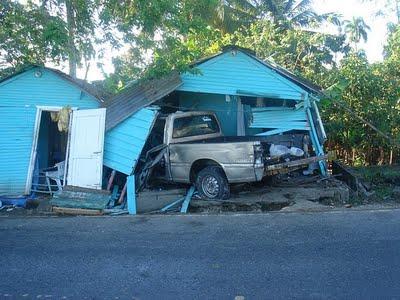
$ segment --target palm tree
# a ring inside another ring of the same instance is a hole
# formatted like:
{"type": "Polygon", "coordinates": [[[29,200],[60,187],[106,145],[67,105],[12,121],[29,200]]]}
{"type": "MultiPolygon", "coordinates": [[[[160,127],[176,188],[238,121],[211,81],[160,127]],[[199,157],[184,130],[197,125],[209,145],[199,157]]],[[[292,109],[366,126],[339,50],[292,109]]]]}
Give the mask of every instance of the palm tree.
{"type": "Polygon", "coordinates": [[[227,33],[232,33],[236,30],[242,26],[246,26],[252,22],[257,18],[257,10],[252,1],[246,0],[217,0],[217,5],[215,9],[214,8],[214,13],[210,14],[211,22],[215,27],[219,28],[222,32],[227,33]]]}
{"type": "Polygon", "coordinates": [[[312,0],[256,0],[258,6],[264,17],[269,17],[277,24],[284,24],[295,27],[312,27],[320,24],[326,21],[340,26],[340,15],[332,13],[322,14],[318,14],[312,9],[312,0]]]}
{"type": "Polygon", "coordinates": [[[367,25],[362,17],[352,17],[354,18],[350,21],[348,20],[344,21],[344,28],[345,32],[348,36],[350,42],[354,43],[356,49],[357,51],[357,44],[362,40],[367,43],[368,37],[368,32],[366,32],[371,30],[371,28],[367,25]]]}

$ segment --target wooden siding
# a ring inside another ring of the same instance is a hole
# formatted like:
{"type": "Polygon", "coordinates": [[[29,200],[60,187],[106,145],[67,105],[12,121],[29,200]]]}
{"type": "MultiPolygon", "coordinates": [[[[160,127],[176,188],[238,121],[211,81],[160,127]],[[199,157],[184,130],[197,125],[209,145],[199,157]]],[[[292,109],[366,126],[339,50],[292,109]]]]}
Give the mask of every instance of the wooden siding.
{"type": "Polygon", "coordinates": [[[187,73],[182,75],[183,85],[176,90],[184,91],[206,93],[237,95],[260,96],[285,99],[300,100],[304,99],[306,92],[297,85],[280,75],[274,70],[269,68],[258,61],[239,51],[235,55],[231,52],[227,52],[213,58],[197,66],[201,74],[191,74],[187,73]]]}
{"type": "Polygon", "coordinates": [[[307,131],[311,129],[310,128],[306,114],[305,108],[295,109],[284,108],[274,107],[267,107],[265,108],[252,108],[252,119],[251,123],[249,127],[252,128],[273,129],[290,130],[303,130],[307,131]]]}
{"type": "Polygon", "coordinates": [[[156,115],[155,111],[148,109],[142,109],[107,132],[105,138],[104,165],[127,175],[131,174],[146,141],[156,115]]]}
{"type": "Polygon", "coordinates": [[[41,69],[42,75],[39,79],[34,76],[35,69],[32,69],[9,79],[0,84],[0,194],[5,194],[12,195],[24,193],[25,188],[33,138],[37,106],[62,106],[70,105],[71,107],[86,108],[96,108],[100,105],[95,98],[83,92],[71,83],[49,71],[41,69]]]}

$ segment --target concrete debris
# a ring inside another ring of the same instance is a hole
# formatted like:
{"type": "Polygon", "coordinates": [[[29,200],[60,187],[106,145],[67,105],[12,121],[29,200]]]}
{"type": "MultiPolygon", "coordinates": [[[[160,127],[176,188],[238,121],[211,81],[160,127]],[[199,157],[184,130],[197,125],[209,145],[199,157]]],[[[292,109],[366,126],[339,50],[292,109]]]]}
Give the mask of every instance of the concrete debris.
{"type": "Polygon", "coordinates": [[[183,198],[186,194],[186,189],[183,189],[179,189],[161,190],[145,190],[139,193],[136,198],[137,212],[140,213],[146,213],[158,211],[164,207],[178,199],[183,198]]]}

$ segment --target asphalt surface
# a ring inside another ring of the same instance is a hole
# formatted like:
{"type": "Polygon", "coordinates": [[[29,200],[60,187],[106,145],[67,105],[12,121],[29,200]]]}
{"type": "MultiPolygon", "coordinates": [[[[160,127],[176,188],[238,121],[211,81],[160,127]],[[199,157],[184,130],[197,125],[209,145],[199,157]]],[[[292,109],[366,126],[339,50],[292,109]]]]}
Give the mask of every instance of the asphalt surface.
{"type": "Polygon", "coordinates": [[[98,217],[40,218],[0,218],[0,299],[38,299],[205,299],[282,299],[292,298],[323,299],[366,299],[370,298],[391,299],[400,299],[400,210],[386,211],[349,211],[329,213],[277,213],[254,215],[186,216],[98,217]]]}

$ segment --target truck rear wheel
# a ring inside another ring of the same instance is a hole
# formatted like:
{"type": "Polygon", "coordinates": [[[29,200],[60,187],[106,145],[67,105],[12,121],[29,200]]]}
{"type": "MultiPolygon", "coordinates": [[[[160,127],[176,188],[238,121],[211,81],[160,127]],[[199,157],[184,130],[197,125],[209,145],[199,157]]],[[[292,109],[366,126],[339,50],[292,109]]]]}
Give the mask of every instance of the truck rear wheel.
{"type": "Polygon", "coordinates": [[[223,171],[220,167],[214,166],[208,166],[201,170],[198,174],[195,182],[196,188],[202,199],[228,199],[230,195],[230,191],[228,182],[226,177],[223,171]]]}

